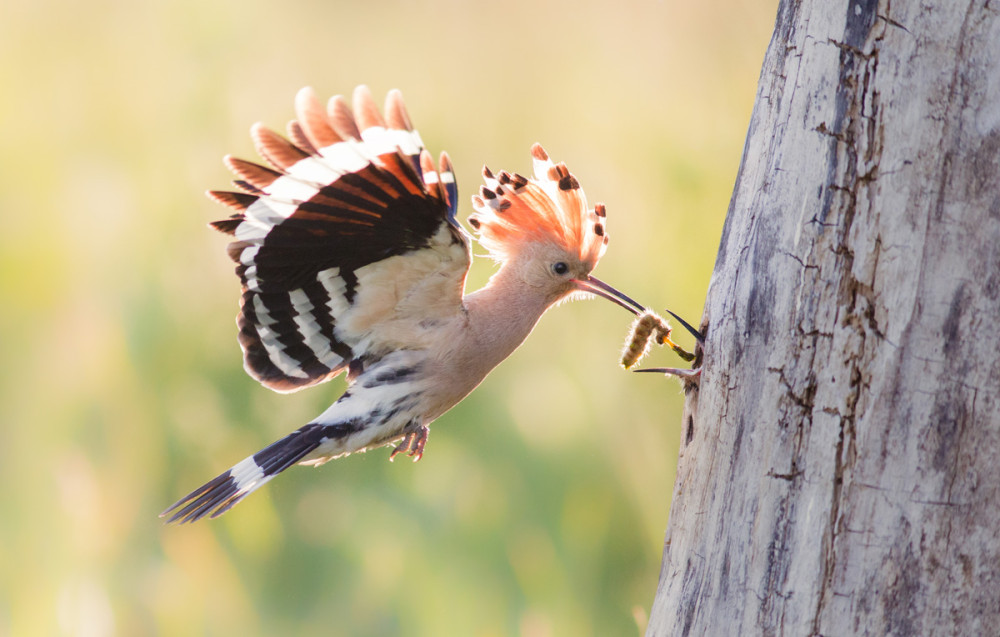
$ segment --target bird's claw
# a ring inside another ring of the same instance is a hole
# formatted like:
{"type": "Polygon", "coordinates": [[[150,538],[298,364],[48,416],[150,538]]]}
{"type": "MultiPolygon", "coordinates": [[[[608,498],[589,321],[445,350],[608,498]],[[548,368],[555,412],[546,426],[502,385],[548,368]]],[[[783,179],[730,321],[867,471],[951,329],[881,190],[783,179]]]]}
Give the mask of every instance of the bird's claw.
{"type": "Polygon", "coordinates": [[[419,461],[422,457],[425,446],[429,436],[429,427],[425,425],[421,425],[417,430],[406,433],[399,443],[394,449],[391,454],[389,460],[393,461],[397,454],[404,453],[413,458],[414,462],[419,461]]]}

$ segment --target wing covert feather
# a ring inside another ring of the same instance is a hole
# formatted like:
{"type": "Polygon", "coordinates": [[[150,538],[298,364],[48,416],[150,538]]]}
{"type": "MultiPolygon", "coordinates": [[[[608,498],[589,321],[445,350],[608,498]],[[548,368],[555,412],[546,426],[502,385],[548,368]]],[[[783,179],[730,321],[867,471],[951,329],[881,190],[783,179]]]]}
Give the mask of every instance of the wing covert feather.
{"type": "Polygon", "coordinates": [[[437,170],[412,126],[398,91],[387,99],[389,128],[366,88],[360,87],[353,95],[357,120],[340,97],[330,100],[330,110],[324,110],[310,88],[301,90],[295,101],[297,121],[290,125],[292,142],[257,123],[251,130],[255,145],[270,167],[226,156],[243,192],[211,191],[209,196],[237,211],[233,216],[210,225],[236,238],[228,248],[243,286],[237,323],[246,371],[264,385],[278,391],[293,391],[330,379],[345,370],[353,359],[373,359],[399,347],[419,347],[414,334],[398,326],[445,318],[461,312],[465,277],[471,260],[468,240],[455,221],[455,182],[450,162],[444,154],[437,170]]]}

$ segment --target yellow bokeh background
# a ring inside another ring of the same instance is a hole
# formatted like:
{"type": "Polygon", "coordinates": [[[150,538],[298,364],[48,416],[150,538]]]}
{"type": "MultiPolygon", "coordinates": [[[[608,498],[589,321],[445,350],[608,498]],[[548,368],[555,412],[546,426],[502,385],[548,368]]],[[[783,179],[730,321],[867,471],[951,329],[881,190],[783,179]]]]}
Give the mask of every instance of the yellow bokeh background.
{"type": "MultiPolygon", "coordinates": [[[[222,237],[205,224],[228,214],[201,194],[229,183],[221,155],[254,156],[247,130],[257,120],[283,130],[297,88],[311,84],[323,98],[367,82],[377,96],[400,87],[423,138],[433,152],[447,149],[456,163],[464,221],[482,166],[528,172],[530,144],[539,141],[578,176],[590,200],[606,202],[611,246],[595,274],[643,302],[698,321],[743,144],[761,62],[774,19],[775,0],[624,0],[618,3],[410,1],[332,2],[43,0],[0,5],[0,567],[0,635],[525,635],[635,635],[642,629],[655,592],[680,434],[681,398],[676,380],[626,373],[616,365],[630,317],[603,300],[563,305],[544,316],[533,336],[471,396],[435,423],[423,461],[387,463],[384,449],[313,468],[294,468],[218,520],[166,527],[156,515],[176,498],[320,413],[344,389],[341,381],[293,395],[274,395],[243,374],[234,321],[239,291],[222,237]]],[[[494,266],[480,258],[470,277],[470,287],[482,286],[494,266]]],[[[677,365],[678,359],[658,351],[648,364],[677,365]]]]}

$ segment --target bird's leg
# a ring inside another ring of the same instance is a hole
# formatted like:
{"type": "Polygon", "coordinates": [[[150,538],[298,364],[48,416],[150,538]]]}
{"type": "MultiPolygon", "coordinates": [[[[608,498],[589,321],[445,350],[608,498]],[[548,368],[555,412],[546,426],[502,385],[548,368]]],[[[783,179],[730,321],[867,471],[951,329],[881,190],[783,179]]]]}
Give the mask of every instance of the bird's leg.
{"type": "Polygon", "coordinates": [[[391,454],[389,460],[392,462],[397,454],[404,453],[413,458],[414,463],[421,459],[427,441],[429,436],[429,427],[426,425],[421,425],[417,430],[406,433],[399,443],[394,449],[391,454]]]}

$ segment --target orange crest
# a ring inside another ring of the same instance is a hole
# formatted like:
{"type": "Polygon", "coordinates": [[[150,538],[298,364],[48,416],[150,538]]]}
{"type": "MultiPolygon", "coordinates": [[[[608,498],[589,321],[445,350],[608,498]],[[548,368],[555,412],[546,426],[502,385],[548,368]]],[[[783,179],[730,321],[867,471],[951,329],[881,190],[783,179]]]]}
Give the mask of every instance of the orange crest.
{"type": "Polygon", "coordinates": [[[577,180],[569,171],[564,163],[554,164],[540,145],[536,144],[531,148],[534,170],[534,180],[503,171],[496,176],[486,167],[483,171],[485,184],[472,199],[475,213],[469,216],[469,223],[478,233],[480,242],[496,260],[504,261],[514,255],[522,245],[533,242],[552,243],[579,257],[580,261],[595,266],[605,250],[608,240],[605,228],[605,209],[603,204],[597,204],[594,210],[588,210],[585,196],[577,180]]]}

